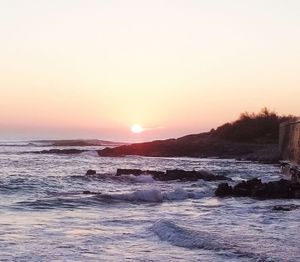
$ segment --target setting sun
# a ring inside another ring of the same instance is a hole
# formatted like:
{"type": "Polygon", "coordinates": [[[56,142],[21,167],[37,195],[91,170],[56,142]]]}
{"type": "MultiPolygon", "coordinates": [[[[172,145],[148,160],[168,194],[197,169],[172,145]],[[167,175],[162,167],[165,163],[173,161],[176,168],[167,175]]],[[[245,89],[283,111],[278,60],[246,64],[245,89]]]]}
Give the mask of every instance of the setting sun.
{"type": "Polygon", "coordinates": [[[131,127],[131,131],[134,133],[140,133],[144,131],[144,128],[137,124],[135,124],[131,127]]]}

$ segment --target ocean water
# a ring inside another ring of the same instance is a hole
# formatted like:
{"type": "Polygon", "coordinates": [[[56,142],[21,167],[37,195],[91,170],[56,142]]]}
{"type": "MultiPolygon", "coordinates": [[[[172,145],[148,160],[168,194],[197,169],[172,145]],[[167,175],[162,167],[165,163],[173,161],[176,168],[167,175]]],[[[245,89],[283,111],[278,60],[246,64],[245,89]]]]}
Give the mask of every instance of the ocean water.
{"type": "Polygon", "coordinates": [[[233,179],[234,183],[244,179],[258,177],[266,181],[279,179],[280,171],[278,166],[222,159],[169,158],[124,157],[120,158],[98,158],[94,147],[84,148],[90,151],[75,155],[57,155],[35,154],[31,152],[54,148],[50,146],[29,144],[25,142],[0,142],[0,261],[300,261],[300,241],[299,237],[300,217],[300,209],[287,212],[273,210],[274,205],[299,204],[299,200],[271,200],[263,201],[247,198],[216,198],[213,193],[219,182],[205,182],[200,180],[196,182],[157,182],[147,175],[139,177],[129,176],[114,177],[117,168],[136,168],[161,171],[178,168],[188,170],[208,170],[216,174],[223,174],[233,179]],[[100,175],[96,177],[85,177],[87,169],[95,169],[100,175]],[[101,193],[92,195],[81,193],[86,190],[101,193]]]}

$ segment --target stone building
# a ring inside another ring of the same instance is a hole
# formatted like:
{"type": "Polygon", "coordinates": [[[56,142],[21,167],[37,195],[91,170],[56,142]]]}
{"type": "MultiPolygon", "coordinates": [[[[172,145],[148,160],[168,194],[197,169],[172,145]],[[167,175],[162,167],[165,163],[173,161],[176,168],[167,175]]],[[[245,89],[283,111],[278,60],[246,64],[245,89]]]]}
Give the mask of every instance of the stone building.
{"type": "Polygon", "coordinates": [[[282,159],[291,162],[291,163],[296,165],[300,165],[300,118],[295,121],[282,123],[280,126],[280,130],[279,145],[282,159]]]}
{"type": "Polygon", "coordinates": [[[296,182],[300,182],[300,118],[294,121],[282,123],[280,126],[279,149],[280,147],[281,157],[284,162],[282,162],[282,170],[284,174],[291,178],[292,181],[296,182]]]}

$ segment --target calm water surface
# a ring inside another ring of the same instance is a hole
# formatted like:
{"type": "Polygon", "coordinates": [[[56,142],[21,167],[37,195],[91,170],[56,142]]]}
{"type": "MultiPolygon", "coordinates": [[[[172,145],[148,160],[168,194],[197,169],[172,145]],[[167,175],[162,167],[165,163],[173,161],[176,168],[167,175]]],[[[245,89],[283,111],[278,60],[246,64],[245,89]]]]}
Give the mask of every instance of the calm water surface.
{"type": "Polygon", "coordinates": [[[156,182],[149,176],[136,177],[128,176],[113,178],[117,168],[136,168],[162,171],[178,168],[188,170],[208,170],[216,174],[222,174],[232,178],[235,182],[255,177],[259,177],[266,181],[279,179],[279,167],[231,160],[183,158],[148,158],[140,157],[106,158],[98,157],[91,146],[90,151],[77,155],[50,155],[34,154],[29,152],[53,148],[36,146],[19,143],[0,143],[0,261],[300,261],[300,241],[299,236],[300,210],[285,212],[272,210],[274,205],[285,204],[299,204],[298,200],[276,200],[260,201],[248,198],[235,198],[219,199],[212,195],[218,183],[201,181],[193,182],[156,182]],[[88,169],[95,169],[101,176],[92,178],[84,176],[88,169]],[[98,195],[85,195],[81,193],[86,190],[102,193],[98,195]]]}

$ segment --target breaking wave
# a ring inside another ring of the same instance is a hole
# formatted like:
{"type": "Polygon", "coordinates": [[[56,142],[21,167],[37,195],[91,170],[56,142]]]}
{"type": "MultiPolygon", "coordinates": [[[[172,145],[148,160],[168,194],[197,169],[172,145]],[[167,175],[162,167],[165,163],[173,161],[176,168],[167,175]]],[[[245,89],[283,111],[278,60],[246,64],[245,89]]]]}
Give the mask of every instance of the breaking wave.
{"type": "Polygon", "coordinates": [[[139,204],[146,203],[161,203],[165,201],[179,201],[184,200],[189,198],[193,199],[203,197],[208,195],[203,192],[188,192],[182,188],[178,187],[173,190],[165,192],[154,188],[137,190],[132,192],[126,193],[109,194],[103,193],[105,194],[100,193],[87,191],[81,192],[60,193],[60,194],[55,193],[54,196],[44,198],[33,201],[26,201],[18,202],[16,206],[23,208],[29,207],[35,209],[49,209],[70,207],[75,208],[79,208],[83,206],[96,206],[100,204],[111,204],[114,202],[127,202],[139,204]]]}
{"type": "Polygon", "coordinates": [[[122,200],[132,202],[155,202],[172,201],[176,201],[184,200],[190,198],[194,198],[199,195],[192,193],[187,192],[187,191],[180,187],[176,187],[173,191],[164,192],[158,189],[150,189],[138,190],[131,193],[110,195],[113,199],[122,200]]]}
{"type": "Polygon", "coordinates": [[[153,226],[149,229],[158,236],[162,241],[166,241],[175,246],[191,249],[203,249],[217,251],[229,251],[233,256],[249,258],[250,261],[274,261],[262,255],[257,254],[243,250],[236,245],[231,244],[231,241],[209,233],[207,232],[193,230],[189,228],[176,225],[175,223],[169,220],[160,220],[153,224],[153,226]]]}
{"type": "Polygon", "coordinates": [[[95,150],[87,150],[89,151],[85,151],[80,154],[82,156],[86,156],[99,157],[98,152],[95,150]]]}

